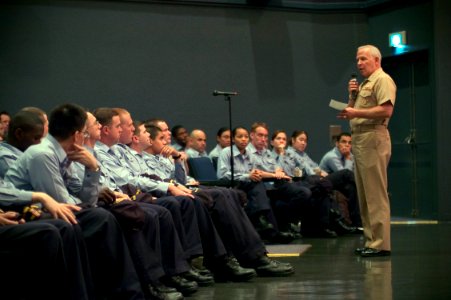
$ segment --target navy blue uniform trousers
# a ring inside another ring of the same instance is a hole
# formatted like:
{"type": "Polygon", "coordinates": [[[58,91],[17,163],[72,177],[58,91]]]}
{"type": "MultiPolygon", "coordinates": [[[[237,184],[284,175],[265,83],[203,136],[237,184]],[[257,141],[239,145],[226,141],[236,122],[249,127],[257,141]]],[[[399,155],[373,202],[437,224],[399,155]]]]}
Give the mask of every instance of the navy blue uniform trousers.
{"type": "Polygon", "coordinates": [[[144,299],[141,288],[122,229],[114,216],[109,212],[102,208],[87,208],[75,213],[83,234],[86,245],[95,288],[96,298],[117,299],[144,299]]]}
{"type": "Polygon", "coordinates": [[[38,298],[53,299],[94,299],[92,282],[83,238],[79,227],[60,220],[45,220],[29,222],[25,224],[4,226],[0,227],[0,254],[2,265],[2,271],[0,275],[0,281],[2,285],[2,296],[6,299],[34,299],[38,298]]]}

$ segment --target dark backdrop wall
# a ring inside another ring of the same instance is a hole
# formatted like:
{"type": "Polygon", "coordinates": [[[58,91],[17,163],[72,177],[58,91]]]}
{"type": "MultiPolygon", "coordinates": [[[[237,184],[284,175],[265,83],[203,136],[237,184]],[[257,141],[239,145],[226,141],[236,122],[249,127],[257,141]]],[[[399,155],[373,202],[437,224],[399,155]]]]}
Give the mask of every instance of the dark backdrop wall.
{"type": "MultiPolygon", "coordinates": [[[[348,123],[335,119],[335,112],[327,107],[330,97],[342,100],[346,98],[346,85],[351,73],[355,72],[355,47],[365,43],[374,43],[380,47],[385,57],[393,56],[387,45],[387,36],[390,31],[408,30],[408,38],[418,50],[425,50],[428,54],[428,87],[431,91],[431,116],[428,127],[431,144],[427,186],[422,196],[432,216],[444,220],[451,220],[450,188],[449,131],[450,96],[449,73],[450,3],[446,0],[435,0],[411,5],[401,4],[389,9],[368,10],[323,11],[164,4],[112,1],[15,1],[0,6],[0,107],[13,113],[24,106],[33,105],[48,110],[61,103],[74,102],[91,109],[101,106],[121,106],[127,108],[137,120],[163,116],[172,125],[181,123],[189,129],[200,127],[206,130],[209,138],[209,148],[213,148],[215,131],[228,123],[228,106],[222,97],[212,97],[212,90],[238,91],[240,95],[232,98],[233,124],[249,126],[255,121],[266,121],[272,130],[279,128],[287,130],[304,129],[310,132],[309,153],[317,161],[329,147],[329,125],[341,125],[346,131],[348,123]]],[[[406,185],[406,181],[393,180],[393,184],[399,186],[406,185]]]]}
{"type": "Polygon", "coordinates": [[[101,106],[125,106],[138,120],[157,116],[167,119],[171,126],[180,123],[191,129],[198,127],[206,129],[209,139],[209,148],[214,147],[214,136],[218,128],[228,124],[228,106],[222,97],[212,97],[212,90],[236,90],[241,94],[232,99],[233,124],[249,127],[253,121],[266,121],[272,130],[280,127],[290,133],[296,128],[310,131],[311,139],[309,149],[316,160],[329,148],[329,124],[348,124],[336,120],[334,110],[327,108],[330,97],[345,99],[347,81],[354,68],[355,47],[367,40],[367,22],[364,14],[317,14],[257,9],[250,9],[84,1],[63,2],[55,1],[36,1],[31,4],[2,6],[0,17],[0,35],[2,42],[0,49],[0,97],[2,109],[14,112],[24,105],[35,105],[47,110],[62,102],[75,102],[91,109],[101,106]]]}

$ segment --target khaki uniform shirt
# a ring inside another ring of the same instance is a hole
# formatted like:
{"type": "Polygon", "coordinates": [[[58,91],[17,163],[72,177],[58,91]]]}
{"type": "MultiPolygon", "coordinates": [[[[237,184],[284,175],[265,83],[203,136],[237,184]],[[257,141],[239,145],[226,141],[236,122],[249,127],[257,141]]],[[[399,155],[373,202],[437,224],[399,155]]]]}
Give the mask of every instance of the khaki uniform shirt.
{"type": "MultiPolygon", "coordinates": [[[[378,68],[372,75],[362,82],[359,88],[359,92],[355,103],[354,108],[361,109],[371,108],[385,103],[389,100],[394,107],[396,95],[396,85],[390,76],[381,69],[383,68],[378,68]]],[[[351,128],[358,125],[367,125],[371,124],[378,125],[383,125],[387,126],[389,119],[387,118],[372,119],[362,118],[355,118],[350,121],[351,128]]]]}

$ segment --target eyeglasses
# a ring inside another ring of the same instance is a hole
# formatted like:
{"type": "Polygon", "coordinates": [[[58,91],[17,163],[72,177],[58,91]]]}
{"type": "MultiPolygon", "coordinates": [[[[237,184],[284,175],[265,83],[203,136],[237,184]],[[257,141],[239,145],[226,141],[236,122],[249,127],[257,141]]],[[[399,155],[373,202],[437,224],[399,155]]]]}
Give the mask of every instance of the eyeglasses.
{"type": "Polygon", "coordinates": [[[100,125],[100,123],[97,119],[94,123],[87,127],[91,127],[100,125]]]}

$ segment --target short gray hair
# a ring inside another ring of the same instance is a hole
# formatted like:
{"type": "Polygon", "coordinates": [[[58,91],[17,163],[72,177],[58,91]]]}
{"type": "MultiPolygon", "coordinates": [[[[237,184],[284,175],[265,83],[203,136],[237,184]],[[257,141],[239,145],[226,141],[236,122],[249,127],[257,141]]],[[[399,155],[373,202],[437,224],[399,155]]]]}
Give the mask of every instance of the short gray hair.
{"type": "Polygon", "coordinates": [[[380,50],[376,47],[372,45],[363,45],[359,47],[358,46],[358,50],[364,49],[368,49],[371,56],[379,58],[380,63],[382,59],[382,56],[380,50]]]}

